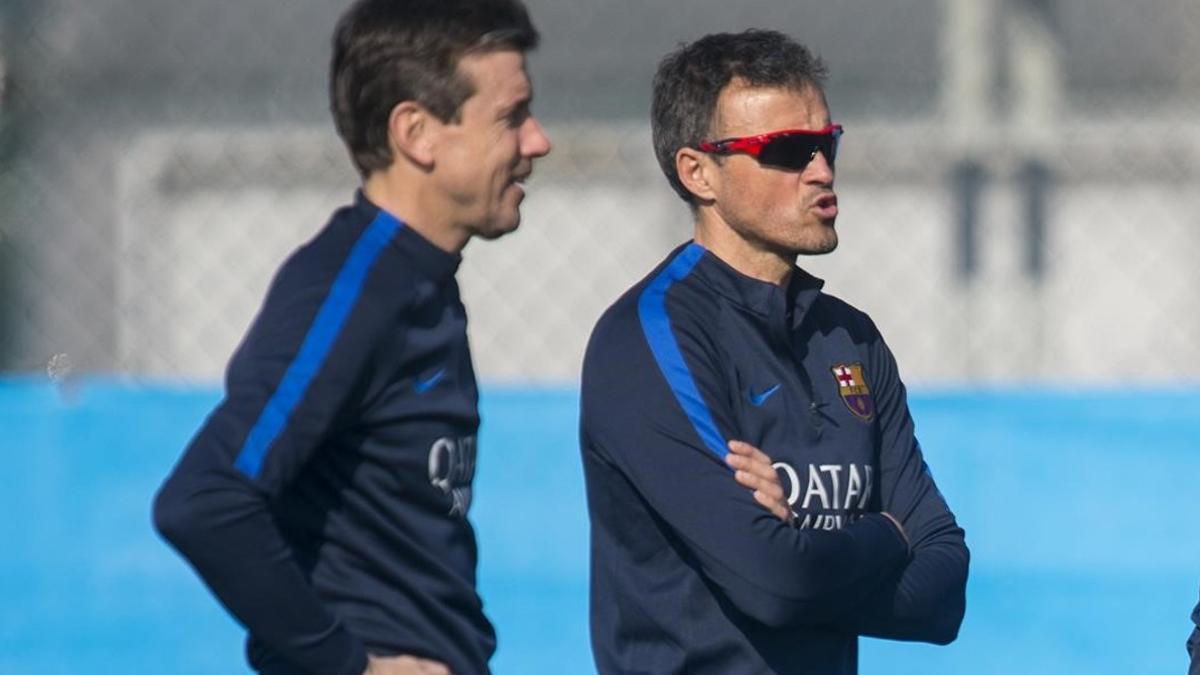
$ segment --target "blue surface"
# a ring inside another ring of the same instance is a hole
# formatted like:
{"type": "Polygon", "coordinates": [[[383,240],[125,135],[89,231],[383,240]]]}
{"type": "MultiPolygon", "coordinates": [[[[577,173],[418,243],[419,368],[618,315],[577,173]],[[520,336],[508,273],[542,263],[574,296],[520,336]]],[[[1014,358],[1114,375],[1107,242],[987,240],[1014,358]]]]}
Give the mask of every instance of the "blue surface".
{"type": "MultiPolygon", "coordinates": [[[[1200,490],[1200,390],[1083,393],[1027,391],[916,394],[911,402],[932,471],[968,533],[973,558],[966,619],[959,641],[946,648],[863,640],[862,673],[1090,673],[1179,673],[1186,670],[1183,645],[1200,583],[1200,490]]],[[[228,618],[181,560],[156,538],[149,524],[151,494],[220,394],[214,389],[138,386],[111,381],[85,381],[67,392],[35,380],[0,380],[0,454],[8,471],[0,497],[0,542],[0,673],[113,673],[167,672],[179,675],[244,672],[240,628],[228,618]]],[[[587,643],[587,521],[576,441],[576,394],[567,391],[485,388],[476,501],[471,512],[481,543],[480,592],[501,636],[494,667],[498,675],[593,673],[587,643]]]]}

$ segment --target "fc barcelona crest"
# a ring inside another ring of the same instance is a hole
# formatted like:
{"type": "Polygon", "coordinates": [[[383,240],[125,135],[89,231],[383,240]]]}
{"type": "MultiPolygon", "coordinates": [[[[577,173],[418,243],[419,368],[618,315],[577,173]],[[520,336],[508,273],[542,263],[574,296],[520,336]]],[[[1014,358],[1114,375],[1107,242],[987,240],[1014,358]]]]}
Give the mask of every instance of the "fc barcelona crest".
{"type": "Polygon", "coordinates": [[[874,401],[863,372],[863,367],[861,363],[853,364],[840,364],[833,367],[832,372],[838,384],[838,388],[841,398],[848,408],[855,416],[864,421],[869,422],[873,419],[875,412],[874,401]]]}

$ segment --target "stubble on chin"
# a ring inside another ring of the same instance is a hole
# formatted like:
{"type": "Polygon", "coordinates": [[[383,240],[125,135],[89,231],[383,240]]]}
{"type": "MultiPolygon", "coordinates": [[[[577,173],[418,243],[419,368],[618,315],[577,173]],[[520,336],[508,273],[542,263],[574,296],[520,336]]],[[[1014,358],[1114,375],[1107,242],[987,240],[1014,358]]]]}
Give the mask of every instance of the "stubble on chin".
{"type": "Polygon", "coordinates": [[[832,224],[826,225],[821,225],[822,231],[800,242],[796,251],[796,255],[809,256],[825,255],[831,253],[837,249],[840,240],[832,224]]]}

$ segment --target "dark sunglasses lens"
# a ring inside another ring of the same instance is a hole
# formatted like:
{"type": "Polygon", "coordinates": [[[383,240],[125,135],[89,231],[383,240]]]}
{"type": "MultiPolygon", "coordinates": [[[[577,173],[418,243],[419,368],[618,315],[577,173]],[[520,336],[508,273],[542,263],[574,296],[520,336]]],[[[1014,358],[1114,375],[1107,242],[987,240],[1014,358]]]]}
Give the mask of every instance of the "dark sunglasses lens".
{"type": "Polygon", "coordinates": [[[832,167],[836,158],[837,138],[832,134],[814,135],[806,134],[795,134],[775,138],[763,146],[758,160],[764,164],[794,170],[802,170],[807,166],[817,151],[821,152],[832,167]]]}

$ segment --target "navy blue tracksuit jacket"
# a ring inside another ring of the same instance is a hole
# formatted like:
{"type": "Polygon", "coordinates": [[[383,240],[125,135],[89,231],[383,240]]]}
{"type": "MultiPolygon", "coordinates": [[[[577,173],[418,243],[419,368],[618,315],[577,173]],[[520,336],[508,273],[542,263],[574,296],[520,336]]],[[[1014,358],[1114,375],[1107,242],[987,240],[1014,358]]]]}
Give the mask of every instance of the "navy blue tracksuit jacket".
{"type": "Polygon", "coordinates": [[[336,212],[325,228],[281,266],[257,318],[228,365],[225,397],[203,425],[157,496],[154,513],[158,530],[186,557],[222,603],[249,629],[248,659],[265,674],[362,675],[368,653],[408,653],[442,660],[457,674],[485,673],[496,639],[475,592],[476,541],[466,516],[475,464],[477,393],[465,329],[466,318],[454,277],[460,258],[442,251],[359,194],[355,204],[336,212]]]}
{"type": "Polygon", "coordinates": [[[594,655],[601,674],[855,674],[858,635],[946,643],[954,639],[963,616],[968,557],[963,535],[923,461],[894,359],[867,315],[820,291],[821,282],[797,269],[787,289],[745,277],[694,242],[680,248],[604,313],[592,336],[583,365],[581,441],[592,527],[591,627],[594,655]],[[780,522],[738,485],[723,460],[728,440],[747,440],[772,457],[796,518],[793,524],[780,522]],[[911,549],[881,510],[897,516],[912,541],[911,549]]]}

